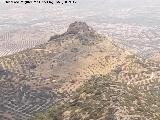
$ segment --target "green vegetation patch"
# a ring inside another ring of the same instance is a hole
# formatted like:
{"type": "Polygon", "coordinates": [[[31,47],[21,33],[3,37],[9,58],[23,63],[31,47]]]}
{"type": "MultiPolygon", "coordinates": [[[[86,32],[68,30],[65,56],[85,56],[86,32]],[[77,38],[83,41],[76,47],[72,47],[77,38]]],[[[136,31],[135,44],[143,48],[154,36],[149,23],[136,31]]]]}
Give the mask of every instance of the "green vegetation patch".
{"type": "Polygon", "coordinates": [[[105,75],[107,76],[93,77],[74,93],[73,93],[71,98],[68,99],[70,100],[65,101],[61,101],[54,106],[54,107],[50,109],[46,112],[37,114],[34,120],[119,120],[119,119],[123,120],[127,119],[128,120],[159,120],[160,118],[160,97],[157,95],[156,97],[149,93],[149,91],[145,92],[146,91],[141,91],[138,87],[124,84],[112,80],[110,75],[105,75]]]}

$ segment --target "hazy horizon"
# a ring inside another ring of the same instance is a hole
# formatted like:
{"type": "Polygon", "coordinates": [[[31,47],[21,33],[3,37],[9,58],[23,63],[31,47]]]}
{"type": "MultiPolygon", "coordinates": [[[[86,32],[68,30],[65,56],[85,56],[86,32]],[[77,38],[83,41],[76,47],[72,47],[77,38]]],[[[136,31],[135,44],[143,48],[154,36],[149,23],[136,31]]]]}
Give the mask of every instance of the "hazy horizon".
{"type": "Polygon", "coordinates": [[[19,50],[29,47],[27,46],[32,47],[38,44],[44,43],[48,40],[51,35],[57,34],[65,32],[69,24],[75,21],[84,21],[91,26],[100,33],[113,38],[113,40],[118,41],[118,42],[129,46],[139,51],[149,51],[153,48],[157,50],[160,44],[160,36],[159,38],[160,30],[160,1],[158,0],[122,0],[86,0],[77,0],[76,4],[51,5],[41,4],[26,4],[28,5],[20,4],[5,4],[3,0],[0,4],[0,40],[2,41],[0,45],[0,52],[5,55],[13,52],[14,46],[19,47],[19,50]],[[127,36],[132,36],[132,33],[135,37],[133,38],[127,36]],[[140,40],[139,36],[142,36],[140,40]],[[2,51],[8,51],[5,53],[2,51]],[[9,47],[12,46],[12,49],[9,47]]]}
{"type": "MultiPolygon", "coordinates": [[[[74,18],[75,20],[79,20],[102,23],[118,23],[133,24],[149,26],[154,26],[159,25],[160,17],[160,1],[156,0],[152,1],[153,0],[138,0],[140,1],[134,0],[99,0],[97,3],[97,0],[90,0],[86,1],[82,0],[77,1],[77,4],[64,5],[60,5],[56,6],[57,5],[36,4],[30,4],[26,5],[22,4],[14,5],[16,4],[7,4],[3,3],[4,0],[0,1],[2,2],[0,6],[0,15],[1,13],[0,20],[1,18],[0,25],[5,25],[3,24],[11,25],[16,24],[17,28],[19,25],[23,27],[24,24],[24,26],[32,24],[33,21],[34,23],[36,18],[37,19],[37,23],[40,22],[52,22],[53,18],[55,20],[59,17],[61,17],[61,19],[69,17],[68,18],[68,22],[70,19],[70,17],[74,18]]],[[[56,21],[61,22],[61,20],[56,21]]]]}

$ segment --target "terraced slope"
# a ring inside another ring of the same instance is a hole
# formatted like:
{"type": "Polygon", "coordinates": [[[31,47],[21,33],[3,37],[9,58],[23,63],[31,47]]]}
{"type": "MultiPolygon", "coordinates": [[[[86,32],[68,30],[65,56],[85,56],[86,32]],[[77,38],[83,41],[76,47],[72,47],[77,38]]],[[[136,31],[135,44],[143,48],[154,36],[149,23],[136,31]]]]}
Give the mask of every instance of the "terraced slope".
{"type": "Polygon", "coordinates": [[[11,27],[9,31],[4,30],[0,30],[0,57],[13,54],[18,52],[21,51],[26,50],[24,49],[32,48],[37,45],[42,44],[48,41],[48,40],[51,34],[52,35],[56,33],[52,32],[55,30],[47,30],[49,29],[44,30],[41,28],[32,28],[32,26],[29,30],[29,28],[18,29],[12,30],[11,27]]]}

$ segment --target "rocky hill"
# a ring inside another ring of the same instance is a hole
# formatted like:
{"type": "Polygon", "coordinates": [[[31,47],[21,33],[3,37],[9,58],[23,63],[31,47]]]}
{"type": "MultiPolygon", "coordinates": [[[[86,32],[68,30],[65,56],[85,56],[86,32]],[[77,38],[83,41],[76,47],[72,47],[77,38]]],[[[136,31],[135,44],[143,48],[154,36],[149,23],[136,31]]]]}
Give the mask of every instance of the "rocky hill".
{"type": "Polygon", "coordinates": [[[159,114],[159,84],[160,66],[159,62],[145,59],[139,58],[119,47],[110,39],[98,34],[84,22],[73,22],[69,27],[66,32],[60,35],[52,36],[48,42],[30,49],[8,56],[0,58],[0,117],[3,120],[27,120],[33,118],[37,120],[62,120],[60,119],[69,120],[87,120],[91,119],[96,120],[152,120],[156,120],[160,119],[159,114]],[[50,111],[45,114],[38,114],[38,117],[34,118],[35,114],[40,112],[44,112],[51,107],[50,111]]]}

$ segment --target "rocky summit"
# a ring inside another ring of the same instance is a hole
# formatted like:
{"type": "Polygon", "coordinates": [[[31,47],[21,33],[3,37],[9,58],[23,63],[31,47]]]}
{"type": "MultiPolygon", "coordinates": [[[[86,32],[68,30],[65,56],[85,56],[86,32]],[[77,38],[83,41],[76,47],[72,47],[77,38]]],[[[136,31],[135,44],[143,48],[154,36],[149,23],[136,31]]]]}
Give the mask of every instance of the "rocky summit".
{"type": "Polygon", "coordinates": [[[55,40],[58,38],[67,37],[73,37],[77,38],[81,40],[81,43],[85,45],[86,44],[90,44],[92,43],[93,45],[96,35],[96,31],[92,29],[94,28],[89,27],[85,22],[77,22],[77,21],[69,25],[69,27],[65,33],[61,35],[56,35],[51,37],[50,40],[50,41],[55,40]]]}
{"type": "Polygon", "coordinates": [[[51,36],[50,40],[46,43],[35,47],[34,48],[25,50],[18,53],[0,58],[0,120],[31,120],[29,119],[38,120],[160,120],[160,100],[159,102],[160,89],[159,85],[160,81],[160,62],[154,60],[141,58],[117,46],[115,42],[110,39],[98,34],[84,22],[75,22],[70,25],[66,32],[60,35],[51,36]]]}
{"type": "Polygon", "coordinates": [[[72,34],[76,35],[77,34],[83,36],[81,35],[86,36],[94,36],[95,32],[95,31],[84,22],[77,22],[77,21],[69,25],[69,28],[68,28],[66,33],[64,34],[72,34]]]}

